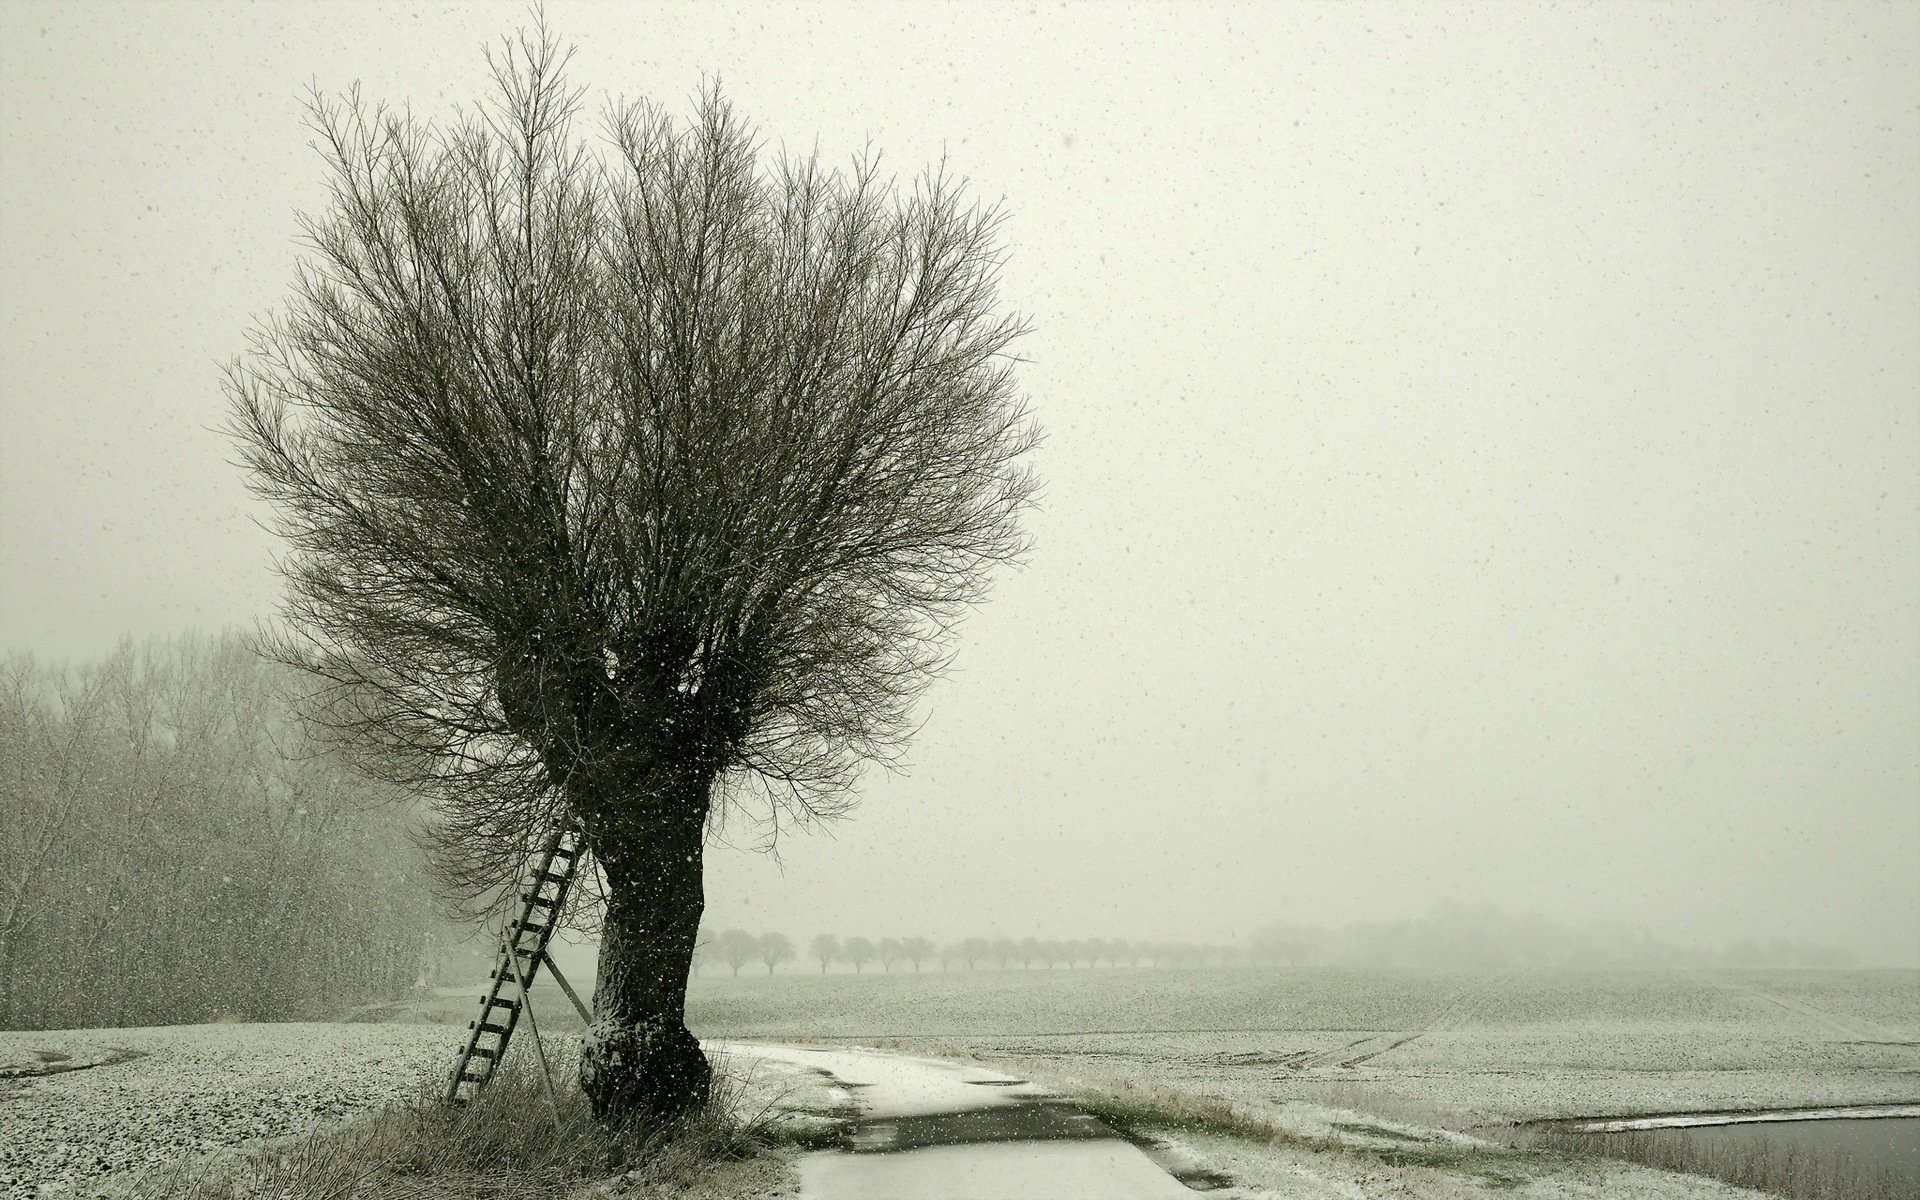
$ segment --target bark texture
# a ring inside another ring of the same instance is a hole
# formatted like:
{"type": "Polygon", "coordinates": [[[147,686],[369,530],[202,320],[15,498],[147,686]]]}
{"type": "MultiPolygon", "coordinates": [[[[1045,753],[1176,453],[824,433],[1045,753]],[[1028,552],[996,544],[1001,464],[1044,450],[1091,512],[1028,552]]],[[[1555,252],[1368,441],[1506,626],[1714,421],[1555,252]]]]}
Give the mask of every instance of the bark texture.
{"type": "Polygon", "coordinates": [[[583,1048],[579,1079],[599,1118],[614,1122],[669,1119],[707,1103],[712,1070],[685,1022],[685,995],[704,904],[702,848],[710,780],[682,783],[658,802],[587,825],[587,837],[606,876],[607,898],[591,1024],[583,1048]]]}

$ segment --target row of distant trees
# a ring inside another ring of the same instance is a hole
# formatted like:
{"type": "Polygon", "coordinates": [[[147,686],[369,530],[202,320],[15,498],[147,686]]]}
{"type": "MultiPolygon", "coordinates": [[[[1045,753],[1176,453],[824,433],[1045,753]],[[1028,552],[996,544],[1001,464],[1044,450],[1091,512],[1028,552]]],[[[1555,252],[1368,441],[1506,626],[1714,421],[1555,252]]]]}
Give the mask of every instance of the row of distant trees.
{"type": "MultiPolygon", "coordinates": [[[[1606,926],[1572,927],[1484,908],[1444,905],[1424,919],[1325,927],[1275,922],[1256,931],[1245,947],[1210,944],[1092,939],[1070,941],[976,937],[941,944],[924,937],[884,938],[817,936],[807,946],[806,962],[824,973],[840,964],[860,973],[873,966],[881,970],[1119,967],[1195,968],[1228,966],[1493,967],[1609,966],[1620,967],[1731,966],[1845,967],[1856,961],[1847,951],[1775,938],[1770,943],[1739,942],[1716,948],[1676,946],[1642,930],[1606,926]]],[[[695,969],[765,968],[768,974],[799,957],[793,941],[777,931],[757,935],[735,927],[703,938],[695,949],[695,969]]]]}
{"type": "Polygon", "coordinates": [[[1844,967],[1854,965],[1856,957],[1845,949],[1775,938],[1766,942],[1743,941],[1717,946],[1676,944],[1643,928],[1604,924],[1570,925],[1535,916],[1517,915],[1490,905],[1446,903],[1422,917],[1388,922],[1360,922],[1334,927],[1278,922],[1256,929],[1249,941],[1246,958],[1254,964],[1276,966],[1496,967],[1844,967]]]}
{"type": "MultiPolygon", "coordinates": [[[[975,937],[941,944],[922,936],[874,939],[820,934],[807,946],[807,960],[823,973],[840,963],[862,973],[871,965],[886,973],[896,969],[917,971],[937,965],[939,969],[1025,969],[1118,966],[1190,967],[1232,965],[1243,957],[1236,948],[1202,944],[1091,939],[1072,941],[975,937]]],[[[744,968],[761,964],[770,975],[778,966],[797,959],[796,947],[786,935],[776,932],[756,934],[735,928],[702,939],[696,948],[696,967],[730,968],[735,976],[744,968]]]]}
{"type": "Polygon", "coordinates": [[[382,791],[309,743],[290,712],[288,673],[261,660],[235,637],[126,643],[104,660],[56,668],[22,656],[0,661],[0,1029],[191,1023],[229,1014],[265,1019],[313,1015],[344,1004],[399,995],[419,979],[425,958],[453,937],[423,883],[423,860],[404,833],[408,814],[382,791]]]}

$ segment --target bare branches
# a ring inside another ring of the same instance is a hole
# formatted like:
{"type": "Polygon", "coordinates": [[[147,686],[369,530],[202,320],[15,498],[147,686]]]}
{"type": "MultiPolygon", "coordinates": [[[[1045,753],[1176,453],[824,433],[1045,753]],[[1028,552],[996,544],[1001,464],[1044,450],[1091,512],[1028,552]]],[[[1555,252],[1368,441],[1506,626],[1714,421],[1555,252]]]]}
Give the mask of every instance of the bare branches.
{"type": "Polygon", "coordinates": [[[1034,488],[1021,459],[1036,437],[1011,377],[1012,347],[1024,328],[997,305],[999,217],[937,174],[901,192],[867,159],[843,174],[808,158],[765,162],[751,132],[711,87],[685,124],[646,101],[609,110],[600,149],[575,134],[581,94],[564,81],[567,56],[543,29],[492,54],[494,104],[445,129],[366,105],[358,95],[312,101],[311,122],[332,174],[331,206],[303,223],[312,252],[286,307],[228,373],[235,436],[289,543],[286,658],[317,680],[310,709],[373,772],[439,800],[444,868],[476,890],[502,881],[513,858],[555,820],[601,821],[708,793],[648,781],[719,778],[733,803],[757,795],[776,821],[840,812],[861,765],[898,752],[914,698],[944,663],[956,619],[984,593],[988,569],[1025,549],[1016,523],[1034,488]]]}
{"type": "Polygon", "coordinates": [[[443,933],[403,832],[409,815],[387,790],[357,778],[306,741],[286,702],[292,673],[264,664],[235,636],[123,644],[103,661],[48,668],[23,659],[0,663],[0,1022],[9,1027],[207,1020],[225,1010],[286,1016],[318,996],[363,1000],[413,983],[426,935],[443,933]]]}

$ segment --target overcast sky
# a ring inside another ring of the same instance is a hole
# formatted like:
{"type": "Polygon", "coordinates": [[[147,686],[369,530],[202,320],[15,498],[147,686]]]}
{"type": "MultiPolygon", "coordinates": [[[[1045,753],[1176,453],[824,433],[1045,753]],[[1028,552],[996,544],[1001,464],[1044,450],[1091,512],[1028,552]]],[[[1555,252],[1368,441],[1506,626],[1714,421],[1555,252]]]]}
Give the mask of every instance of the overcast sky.
{"type": "MultiPolygon", "coordinates": [[[[1023,383],[1047,432],[1034,555],[967,625],[955,673],[933,686],[908,775],[869,777],[858,814],[828,831],[783,837],[780,860],[721,849],[709,866],[709,923],[811,932],[1234,938],[1273,918],[1329,921],[1414,914],[1447,897],[1712,939],[1769,935],[1842,941],[1886,962],[1920,960],[1920,8],[1911,4],[1487,5],[594,5],[553,0],[548,12],[594,91],[680,100],[715,73],[769,142],[845,157],[871,141],[905,174],[940,158],[1007,209],[1005,300],[1032,318],[1023,383]]],[[[521,5],[6,5],[0,20],[0,648],[92,656],[122,635],[251,624],[274,607],[273,546],[223,442],[217,368],[288,289],[296,209],[320,205],[324,176],[300,120],[308,80],[440,113],[483,92],[482,44],[525,20],[521,5]]]]}

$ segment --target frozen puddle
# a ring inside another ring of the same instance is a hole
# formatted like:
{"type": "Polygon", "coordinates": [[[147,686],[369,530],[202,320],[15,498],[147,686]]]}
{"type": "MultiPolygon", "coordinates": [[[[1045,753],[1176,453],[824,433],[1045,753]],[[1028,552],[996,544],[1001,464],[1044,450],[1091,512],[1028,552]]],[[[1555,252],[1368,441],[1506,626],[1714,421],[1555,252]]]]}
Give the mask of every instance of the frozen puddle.
{"type": "Polygon", "coordinates": [[[808,1154],[800,1163],[802,1194],[808,1200],[1008,1200],[1024,1197],[1101,1200],[1191,1200],[1195,1193],[1102,1123],[1024,1080],[963,1064],[869,1051],[732,1043],[723,1047],[730,1055],[774,1061],[823,1075],[831,1081],[851,1118],[845,1148],[808,1154]]]}

